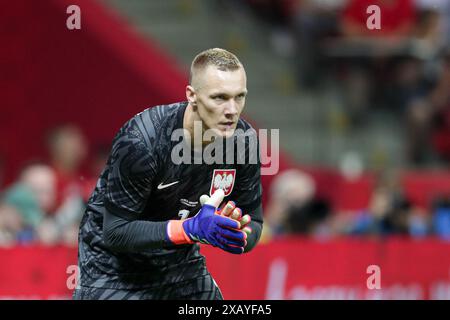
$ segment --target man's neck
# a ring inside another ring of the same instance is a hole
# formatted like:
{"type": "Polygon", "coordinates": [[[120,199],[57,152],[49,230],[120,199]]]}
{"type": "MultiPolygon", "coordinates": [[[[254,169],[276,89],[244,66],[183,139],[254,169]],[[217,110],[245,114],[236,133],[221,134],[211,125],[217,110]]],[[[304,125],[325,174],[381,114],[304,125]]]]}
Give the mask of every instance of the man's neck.
{"type": "Polygon", "coordinates": [[[201,122],[201,120],[197,113],[193,110],[193,106],[189,102],[187,107],[186,107],[183,119],[183,129],[187,130],[189,134],[191,145],[194,149],[198,149],[200,150],[205,146],[212,142],[208,141],[203,141],[203,136],[204,128],[200,131],[201,137],[199,138],[194,136],[194,133],[198,135],[200,130],[194,130],[195,126],[195,122],[201,122]]]}
{"type": "Polygon", "coordinates": [[[185,110],[183,118],[183,129],[187,130],[192,137],[194,132],[194,130],[193,132],[194,126],[195,117],[196,115],[194,113],[193,108],[190,102],[189,102],[185,110]]]}

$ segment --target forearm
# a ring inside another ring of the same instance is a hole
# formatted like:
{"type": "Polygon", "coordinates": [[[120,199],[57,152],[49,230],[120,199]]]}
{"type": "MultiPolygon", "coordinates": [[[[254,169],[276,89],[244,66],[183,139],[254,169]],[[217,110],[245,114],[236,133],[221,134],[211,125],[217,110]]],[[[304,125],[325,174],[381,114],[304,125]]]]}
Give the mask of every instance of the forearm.
{"type": "Polygon", "coordinates": [[[250,234],[247,239],[247,244],[244,249],[244,253],[246,253],[250,251],[255,247],[259,240],[262,232],[262,222],[252,221],[249,223],[249,227],[253,230],[250,234]]]}
{"type": "Polygon", "coordinates": [[[258,242],[260,238],[262,232],[263,222],[263,215],[262,208],[261,203],[256,209],[252,210],[250,210],[251,221],[248,226],[253,230],[247,238],[247,244],[245,248],[244,249],[244,253],[251,251],[256,245],[258,242]]]}
{"type": "MultiPolygon", "coordinates": [[[[136,252],[148,249],[157,248],[162,248],[168,245],[172,245],[178,243],[173,241],[173,235],[169,240],[168,227],[169,221],[158,222],[137,220],[130,220],[130,217],[116,211],[114,215],[109,209],[104,213],[103,230],[103,241],[105,246],[110,249],[117,252],[136,252]]],[[[247,244],[244,249],[244,252],[249,252],[255,247],[260,237],[262,229],[262,217],[261,206],[251,213],[252,220],[248,226],[253,230],[247,238],[247,244]]],[[[181,242],[179,243],[192,243],[191,242],[181,242]]]]}
{"type": "Polygon", "coordinates": [[[104,216],[103,229],[103,240],[106,247],[117,252],[134,252],[154,248],[161,248],[168,244],[167,239],[167,225],[168,221],[158,222],[136,220],[130,221],[119,217],[111,213],[107,212],[104,216]]]}

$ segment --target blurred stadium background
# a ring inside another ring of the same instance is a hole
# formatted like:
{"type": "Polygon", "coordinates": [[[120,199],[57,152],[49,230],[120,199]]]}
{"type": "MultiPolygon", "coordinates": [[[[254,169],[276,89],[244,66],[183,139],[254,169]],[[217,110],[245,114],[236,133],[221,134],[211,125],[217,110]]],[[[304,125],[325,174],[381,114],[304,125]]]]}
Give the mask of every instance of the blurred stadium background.
{"type": "Polygon", "coordinates": [[[249,94],[244,116],[259,128],[280,129],[280,172],[276,176],[263,176],[265,225],[261,244],[248,255],[235,257],[204,247],[209,267],[227,299],[450,299],[450,1],[444,0],[43,0],[3,1],[0,13],[0,191],[0,299],[63,299],[71,297],[71,265],[76,264],[77,228],[83,209],[108,154],[113,135],[128,118],[149,106],[183,100],[189,65],[196,53],[211,47],[223,47],[237,54],[247,69],[249,94]],[[381,7],[381,30],[367,30],[365,9],[373,3],[381,7]],[[81,30],[66,29],[67,7],[75,4],[81,8],[81,30]],[[381,273],[381,289],[370,290],[367,285],[370,265],[379,266],[381,273]]]}

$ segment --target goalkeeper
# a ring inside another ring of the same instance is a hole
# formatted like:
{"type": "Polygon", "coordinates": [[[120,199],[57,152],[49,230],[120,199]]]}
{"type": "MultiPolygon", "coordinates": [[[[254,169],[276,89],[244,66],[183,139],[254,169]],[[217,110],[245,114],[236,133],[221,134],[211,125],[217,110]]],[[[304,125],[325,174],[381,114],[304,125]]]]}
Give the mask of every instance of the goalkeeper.
{"type": "Polygon", "coordinates": [[[223,299],[222,294],[207,269],[204,256],[200,255],[198,242],[210,245],[226,254],[240,254],[252,250],[259,240],[262,228],[260,166],[259,155],[256,162],[225,159],[227,152],[214,154],[220,161],[209,163],[193,161],[174,162],[177,148],[190,146],[188,154],[183,154],[183,159],[191,160],[201,154],[213,143],[202,135],[211,129],[215,136],[239,149],[238,141],[243,132],[253,132],[253,136],[246,136],[245,152],[260,151],[255,132],[247,122],[240,118],[246,99],[246,74],[243,66],[236,56],[224,49],[208,49],[197,55],[191,65],[190,83],[186,87],[187,101],[149,108],[138,114],[125,123],[114,138],[110,155],[106,165],[89,200],[80,225],[78,253],[80,276],[74,299],[223,299]],[[181,141],[174,139],[174,132],[182,132],[181,141]]]}

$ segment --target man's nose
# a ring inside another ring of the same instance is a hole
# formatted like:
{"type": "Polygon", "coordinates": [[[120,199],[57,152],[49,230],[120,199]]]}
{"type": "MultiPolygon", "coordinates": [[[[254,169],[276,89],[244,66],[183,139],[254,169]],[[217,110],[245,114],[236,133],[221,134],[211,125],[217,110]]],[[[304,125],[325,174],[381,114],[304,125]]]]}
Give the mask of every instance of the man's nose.
{"type": "Polygon", "coordinates": [[[238,111],[238,106],[236,102],[232,99],[230,99],[226,106],[225,110],[225,114],[231,116],[237,115],[238,111]]]}

